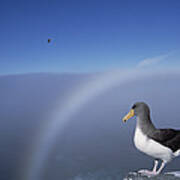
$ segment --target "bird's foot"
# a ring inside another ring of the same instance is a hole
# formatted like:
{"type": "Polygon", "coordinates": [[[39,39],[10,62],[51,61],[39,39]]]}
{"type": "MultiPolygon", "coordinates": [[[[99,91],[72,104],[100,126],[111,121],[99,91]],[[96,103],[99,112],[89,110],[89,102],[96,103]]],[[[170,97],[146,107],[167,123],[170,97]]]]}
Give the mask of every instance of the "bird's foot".
{"type": "Polygon", "coordinates": [[[149,177],[158,175],[159,173],[156,171],[152,171],[144,169],[140,170],[137,172],[141,174],[149,177]]]}

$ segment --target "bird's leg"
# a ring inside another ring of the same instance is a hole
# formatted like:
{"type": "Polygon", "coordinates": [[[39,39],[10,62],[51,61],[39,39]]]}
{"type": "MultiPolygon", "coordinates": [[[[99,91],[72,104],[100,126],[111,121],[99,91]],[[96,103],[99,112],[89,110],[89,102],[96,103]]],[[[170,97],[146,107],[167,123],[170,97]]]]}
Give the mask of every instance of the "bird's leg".
{"type": "Polygon", "coordinates": [[[156,159],[154,162],[154,166],[152,171],[146,170],[142,170],[138,171],[139,173],[149,176],[154,176],[160,174],[163,168],[165,167],[166,163],[167,162],[163,161],[159,169],[157,171],[158,162],[156,159]]]}
{"type": "Polygon", "coordinates": [[[157,175],[158,170],[157,172],[158,162],[158,160],[155,160],[154,162],[154,166],[152,170],[153,171],[147,170],[143,170],[137,171],[140,173],[148,176],[152,176],[157,175]]]}
{"type": "Polygon", "coordinates": [[[158,160],[154,160],[154,166],[152,171],[155,172],[157,171],[158,164],[158,160]]]}
{"type": "Polygon", "coordinates": [[[159,170],[155,172],[158,174],[160,174],[160,173],[164,167],[165,167],[166,163],[167,162],[163,161],[159,169],[157,169],[159,170]]]}

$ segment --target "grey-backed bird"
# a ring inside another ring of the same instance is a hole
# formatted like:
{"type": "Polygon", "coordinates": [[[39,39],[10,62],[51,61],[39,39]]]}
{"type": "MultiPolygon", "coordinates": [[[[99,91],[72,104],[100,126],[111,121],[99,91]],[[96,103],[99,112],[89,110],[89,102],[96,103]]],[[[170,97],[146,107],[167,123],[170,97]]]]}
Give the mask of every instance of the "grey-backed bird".
{"type": "Polygon", "coordinates": [[[147,104],[143,102],[136,102],[132,107],[130,111],[123,119],[124,123],[125,122],[132,117],[136,115],[137,119],[134,137],[134,143],[137,149],[146,154],[153,157],[154,159],[154,166],[152,170],[153,171],[145,170],[140,170],[137,172],[147,175],[151,176],[152,175],[158,175],[162,170],[165,167],[166,163],[170,162],[172,159],[180,155],[180,130],[168,129],[157,129],[154,125],[151,120],[150,114],[150,110],[147,104]],[[158,170],[158,166],[159,160],[163,161],[158,170]]]}

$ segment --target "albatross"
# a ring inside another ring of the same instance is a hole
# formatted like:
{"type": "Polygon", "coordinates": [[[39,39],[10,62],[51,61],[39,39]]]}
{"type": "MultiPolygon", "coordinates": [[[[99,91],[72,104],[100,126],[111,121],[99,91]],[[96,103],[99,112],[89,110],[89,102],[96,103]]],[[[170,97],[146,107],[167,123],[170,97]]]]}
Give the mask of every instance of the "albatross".
{"type": "Polygon", "coordinates": [[[151,120],[150,114],[150,110],[147,104],[143,102],[136,102],[132,107],[128,114],[123,118],[123,122],[125,122],[132,117],[136,115],[137,119],[134,137],[134,143],[137,149],[146,154],[154,158],[154,166],[152,170],[147,170],[143,169],[138,171],[139,173],[144,174],[150,176],[154,176],[160,174],[163,169],[167,163],[171,161],[174,158],[180,155],[180,130],[168,129],[157,129],[154,125],[151,120]],[[158,169],[159,160],[163,161],[158,169]]]}

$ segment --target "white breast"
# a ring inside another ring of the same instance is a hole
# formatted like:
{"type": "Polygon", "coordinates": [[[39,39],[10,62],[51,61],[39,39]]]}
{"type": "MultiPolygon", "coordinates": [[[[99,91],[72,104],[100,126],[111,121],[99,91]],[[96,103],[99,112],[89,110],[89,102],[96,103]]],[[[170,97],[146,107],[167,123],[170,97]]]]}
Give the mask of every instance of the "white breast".
{"type": "Polygon", "coordinates": [[[155,158],[157,158],[167,162],[171,160],[173,156],[173,152],[168,148],[155,141],[154,140],[147,137],[141,130],[137,125],[135,132],[134,141],[136,147],[141,151],[155,158]]]}

